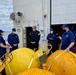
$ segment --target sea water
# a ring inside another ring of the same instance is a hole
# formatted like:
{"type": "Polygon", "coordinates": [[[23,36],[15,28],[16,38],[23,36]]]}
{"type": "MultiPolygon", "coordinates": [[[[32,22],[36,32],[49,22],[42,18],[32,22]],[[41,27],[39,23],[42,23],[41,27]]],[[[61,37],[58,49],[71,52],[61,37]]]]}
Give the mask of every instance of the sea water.
{"type": "Polygon", "coordinates": [[[8,35],[12,32],[10,31],[4,31],[4,35],[3,36],[6,41],[7,41],[8,37],[8,35]]]}

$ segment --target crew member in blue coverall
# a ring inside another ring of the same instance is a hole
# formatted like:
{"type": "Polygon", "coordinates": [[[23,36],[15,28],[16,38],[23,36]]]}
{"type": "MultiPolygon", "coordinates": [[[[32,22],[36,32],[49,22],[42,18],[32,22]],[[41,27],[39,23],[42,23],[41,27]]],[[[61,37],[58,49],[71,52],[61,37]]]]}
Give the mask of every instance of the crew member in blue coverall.
{"type": "Polygon", "coordinates": [[[76,52],[76,29],[74,25],[73,27],[72,25],[71,30],[74,34],[75,42],[74,49],[75,54],[76,52]]]}
{"type": "Polygon", "coordinates": [[[11,46],[13,48],[10,48],[10,52],[14,50],[18,49],[19,39],[18,35],[16,33],[16,29],[14,27],[12,30],[12,33],[8,35],[8,42],[11,46]]]}
{"type": "Polygon", "coordinates": [[[76,29],[74,25],[73,27],[72,25],[71,30],[74,34],[75,42],[75,47],[76,45],[76,29]]]}
{"type": "Polygon", "coordinates": [[[56,35],[54,33],[53,29],[51,27],[50,32],[47,37],[48,43],[52,45],[52,49],[49,54],[50,56],[51,52],[55,52],[56,48],[56,35]]]}
{"type": "MultiPolygon", "coordinates": [[[[0,59],[6,52],[6,48],[9,48],[8,44],[7,46],[6,43],[3,37],[3,33],[4,31],[0,29],[0,59]]],[[[5,68],[2,72],[2,75],[6,75],[5,72],[5,68]]]]}
{"type": "Polygon", "coordinates": [[[69,51],[69,50],[73,52],[74,52],[74,47],[75,41],[73,32],[69,30],[69,26],[66,24],[65,23],[62,27],[65,32],[63,33],[62,37],[62,41],[60,47],[61,49],[69,51]]]}

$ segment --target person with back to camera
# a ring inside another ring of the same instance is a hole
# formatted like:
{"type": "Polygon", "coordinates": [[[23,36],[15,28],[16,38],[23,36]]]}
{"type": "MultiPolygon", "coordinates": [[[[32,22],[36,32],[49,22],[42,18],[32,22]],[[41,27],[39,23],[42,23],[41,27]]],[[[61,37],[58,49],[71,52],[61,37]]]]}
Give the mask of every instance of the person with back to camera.
{"type": "Polygon", "coordinates": [[[62,36],[62,41],[61,42],[60,49],[68,51],[70,50],[70,51],[74,52],[74,47],[75,41],[73,32],[69,30],[69,28],[68,24],[64,24],[62,27],[63,30],[65,31],[62,36]]]}

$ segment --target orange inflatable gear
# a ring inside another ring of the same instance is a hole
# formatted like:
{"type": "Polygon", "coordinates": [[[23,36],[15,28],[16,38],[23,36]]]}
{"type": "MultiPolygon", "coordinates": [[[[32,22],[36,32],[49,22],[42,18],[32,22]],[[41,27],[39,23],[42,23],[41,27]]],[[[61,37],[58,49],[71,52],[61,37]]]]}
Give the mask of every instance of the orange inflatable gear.
{"type": "Polygon", "coordinates": [[[46,70],[35,68],[31,68],[29,69],[28,69],[22,73],[18,74],[19,75],[56,75],[46,70]]]}
{"type": "Polygon", "coordinates": [[[58,75],[76,75],[76,55],[73,53],[69,51],[70,52],[62,50],[59,50],[57,51],[48,57],[48,58],[45,64],[43,64],[43,68],[49,70],[55,74],[58,75]]]}

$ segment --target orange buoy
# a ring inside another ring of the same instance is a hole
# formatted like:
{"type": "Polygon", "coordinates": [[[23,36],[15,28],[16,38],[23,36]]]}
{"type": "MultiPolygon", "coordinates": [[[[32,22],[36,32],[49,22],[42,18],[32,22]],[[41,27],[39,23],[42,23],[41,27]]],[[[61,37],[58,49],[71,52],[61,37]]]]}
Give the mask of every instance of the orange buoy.
{"type": "Polygon", "coordinates": [[[23,72],[17,75],[56,75],[46,70],[35,68],[31,68],[29,69],[28,69],[23,72]]]}
{"type": "Polygon", "coordinates": [[[57,75],[76,75],[76,55],[74,53],[65,51],[63,50],[57,50],[57,51],[48,57],[48,59],[47,59],[45,64],[43,64],[43,68],[52,72],[57,75]]]}

